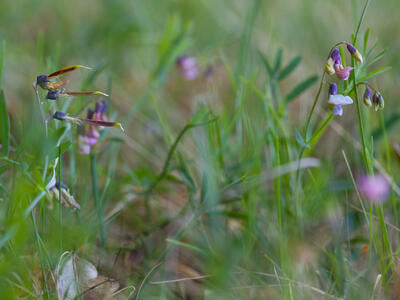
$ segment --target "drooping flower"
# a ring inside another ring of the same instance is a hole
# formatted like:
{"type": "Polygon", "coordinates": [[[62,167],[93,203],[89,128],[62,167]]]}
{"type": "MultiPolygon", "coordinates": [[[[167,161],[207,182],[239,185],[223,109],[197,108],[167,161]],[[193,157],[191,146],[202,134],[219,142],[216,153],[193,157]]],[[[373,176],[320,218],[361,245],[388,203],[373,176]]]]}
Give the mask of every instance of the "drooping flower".
{"type": "Polygon", "coordinates": [[[374,105],[375,111],[382,110],[384,107],[384,100],[382,96],[379,92],[375,92],[373,96],[372,101],[374,105]]]}
{"type": "Polygon", "coordinates": [[[354,69],[353,67],[348,67],[344,68],[335,68],[337,77],[342,80],[346,80],[348,79],[350,75],[350,71],[354,69]]]}
{"type": "Polygon", "coordinates": [[[195,57],[191,57],[182,55],[184,56],[180,56],[177,60],[177,64],[181,71],[183,78],[187,80],[191,80],[195,79],[198,75],[197,61],[195,57]]]}
{"type": "Polygon", "coordinates": [[[53,100],[57,100],[60,98],[64,98],[70,96],[93,95],[99,95],[103,96],[108,97],[108,95],[102,92],[98,91],[89,91],[73,92],[69,92],[64,89],[66,88],[59,88],[61,89],[50,90],[46,96],[42,101],[45,101],[46,99],[53,100]]]}
{"type": "Polygon", "coordinates": [[[364,93],[363,100],[364,104],[368,107],[371,107],[372,106],[371,95],[371,89],[367,86],[364,93]]]}
{"type": "Polygon", "coordinates": [[[330,57],[329,58],[326,62],[325,65],[325,71],[328,75],[332,75],[335,74],[334,64],[334,60],[330,57]]]}
{"type": "Polygon", "coordinates": [[[349,96],[345,96],[338,94],[334,95],[330,95],[328,103],[334,105],[333,110],[333,114],[337,116],[342,116],[343,112],[343,110],[342,106],[351,104],[354,102],[353,101],[349,96]]]}
{"type": "Polygon", "coordinates": [[[80,205],[78,204],[74,198],[70,193],[66,185],[62,182],[61,183],[57,181],[56,181],[55,185],[50,188],[49,190],[50,194],[53,199],[60,200],[60,188],[61,190],[61,204],[66,207],[70,208],[73,210],[80,209],[80,205]]]}
{"type": "Polygon", "coordinates": [[[357,182],[357,186],[359,191],[373,203],[382,203],[386,201],[390,193],[390,183],[381,175],[373,175],[369,176],[365,175],[360,178],[357,182]]]}
{"type": "Polygon", "coordinates": [[[361,54],[360,53],[352,44],[348,43],[347,44],[347,48],[350,53],[355,59],[361,63],[363,62],[363,59],[361,54]]]}

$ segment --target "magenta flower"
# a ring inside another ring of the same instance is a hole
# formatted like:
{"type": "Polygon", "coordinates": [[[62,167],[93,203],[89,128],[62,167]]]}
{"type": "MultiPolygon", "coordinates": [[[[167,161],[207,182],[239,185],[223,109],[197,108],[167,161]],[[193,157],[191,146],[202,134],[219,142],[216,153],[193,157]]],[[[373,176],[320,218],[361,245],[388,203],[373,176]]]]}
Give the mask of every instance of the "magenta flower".
{"type": "Polygon", "coordinates": [[[342,80],[346,80],[348,79],[350,75],[350,71],[354,69],[353,67],[340,68],[340,66],[338,67],[337,68],[335,64],[335,66],[336,74],[338,78],[342,80]]]}
{"type": "Polygon", "coordinates": [[[373,203],[382,203],[387,200],[390,193],[390,183],[381,175],[373,175],[369,176],[365,175],[358,180],[357,183],[358,190],[367,198],[373,203]]]}
{"type": "Polygon", "coordinates": [[[197,61],[195,57],[180,56],[177,60],[177,64],[181,71],[183,78],[187,80],[191,80],[195,79],[198,75],[197,61]]]}

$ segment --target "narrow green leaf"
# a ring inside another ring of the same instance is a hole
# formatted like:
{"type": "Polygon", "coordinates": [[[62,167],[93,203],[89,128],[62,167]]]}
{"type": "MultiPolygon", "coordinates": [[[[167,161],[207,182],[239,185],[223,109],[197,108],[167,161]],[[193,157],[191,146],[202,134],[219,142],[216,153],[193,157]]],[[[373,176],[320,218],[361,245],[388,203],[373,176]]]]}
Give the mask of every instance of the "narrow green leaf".
{"type": "Polygon", "coordinates": [[[369,74],[362,78],[361,79],[360,81],[365,81],[369,79],[373,78],[380,74],[385,72],[391,69],[391,67],[389,66],[387,67],[385,67],[381,68],[369,73],[369,74]]]}
{"type": "Polygon", "coordinates": [[[3,90],[0,90],[0,137],[1,151],[3,155],[8,156],[9,150],[9,141],[10,127],[10,123],[7,108],[4,92],[3,90]]]}
{"type": "Polygon", "coordinates": [[[381,59],[384,55],[386,53],[387,49],[385,49],[383,50],[372,59],[366,62],[363,66],[363,68],[366,68],[370,66],[381,59]]]}
{"type": "Polygon", "coordinates": [[[259,50],[259,54],[264,65],[266,69],[269,76],[269,77],[273,77],[274,76],[274,72],[271,67],[268,61],[268,60],[264,54],[260,51],[259,50]]]}
{"type": "Polygon", "coordinates": [[[309,148],[311,147],[307,144],[305,142],[299,131],[298,131],[296,127],[295,132],[296,140],[300,146],[304,147],[305,148],[309,148]]]}
{"type": "Polygon", "coordinates": [[[274,72],[277,73],[278,73],[281,66],[282,60],[283,52],[282,48],[280,48],[277,53],[275,61],[274,72]]]}
{"type": "Polygon", "coordinates": [[[370,32],[370,28],[367,28],[367,29],[364,35],[364,55],[367,51],[368,41],[370,32]]]}
{"type": "Polygon", "coordinates": [[[303,92],[306,90],[319,79],[317,75],[312,75],[314,76],[311,76],[296,86],[286,97],[286,101],[287,103],[293,100],[303,92]]]}
{"type": "Polygon", "coordinates": [[[289,62],[289,63],[280,73],[278,77],[279,82],[291,74],[297,67],[300,63],[302,58],[300,57],[302,56],[298,56],[294,58],[289,62]]]}

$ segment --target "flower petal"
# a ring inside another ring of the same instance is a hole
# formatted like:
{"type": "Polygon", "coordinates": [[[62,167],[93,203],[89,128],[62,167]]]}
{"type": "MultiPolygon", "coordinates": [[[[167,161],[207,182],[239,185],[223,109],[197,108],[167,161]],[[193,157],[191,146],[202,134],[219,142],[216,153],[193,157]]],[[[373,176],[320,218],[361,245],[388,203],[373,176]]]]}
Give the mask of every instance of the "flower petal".
{"type": "Polygon", "coordinates": [[[349,96],[344,96],[339,94],[337,95],[330,95],[328,103],[330,104],[337,105],[341,105],[339,106],[351,104],[353,103],[352,97],[351,99],[349,96]]]}

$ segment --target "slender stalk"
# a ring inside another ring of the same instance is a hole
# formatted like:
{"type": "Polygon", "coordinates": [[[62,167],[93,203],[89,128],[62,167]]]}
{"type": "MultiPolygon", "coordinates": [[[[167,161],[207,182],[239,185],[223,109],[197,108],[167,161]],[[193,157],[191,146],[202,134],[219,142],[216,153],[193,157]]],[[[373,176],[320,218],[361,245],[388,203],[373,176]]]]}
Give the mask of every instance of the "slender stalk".
{"type": "Polygon", "coordinates": [[[60,253],[62,253],[63,245],[62,247],[62,242],[63,238],[62,237],[63,233],[62,226],[63,220],[62,201],[62,183],[61,185],[62,179],[62,163],[61,146],[61,142],[59,146],[58,157],[59,157],[58,162],[58,186],[59,196],[58,194],[59,200],[59,229],[60,249],[60,253]]]}
{"type": "Polygon", "coordinates": [[[90,155],[91,168],[92,184],[95,205],[99,221],[100,231],[101,245],[103,248],[106,244],[106,235],[103,216],[102,205],[101,201],[99,197],[98,190],[97,176],[96,167],[96,154],[92,153],[90,155]]]}

